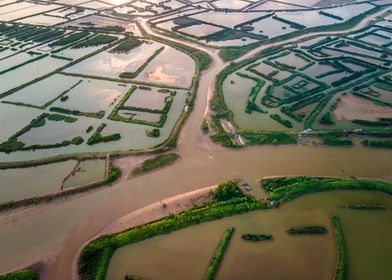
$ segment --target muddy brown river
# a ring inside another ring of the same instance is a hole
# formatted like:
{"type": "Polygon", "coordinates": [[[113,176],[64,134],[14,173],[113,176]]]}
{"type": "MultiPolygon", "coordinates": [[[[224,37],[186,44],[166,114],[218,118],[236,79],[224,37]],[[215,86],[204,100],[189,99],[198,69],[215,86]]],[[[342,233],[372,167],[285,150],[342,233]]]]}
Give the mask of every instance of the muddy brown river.
{"type": "MultiPolygon", "coordinates": [[[[182,130],[176,151],[182,158],[173,165],[158,171],[128,180],[123,179],[112,186],[42,205],[0,214],[0,273],[5,273],[41,260],[47,263],[41,279],[71,279],[73,261],[80,248],[89,240],[98,234],[109,224],[130,212],[152,203],[172,196],[219,183],[237,176],[244,178],[254,186],[258,195],[263,195],[256,185],[256,181],[263,176],[286,175],[352,176],[378,178],[392,180],[392,152],[387,150],[364,148],[360,146],[349,148],[332,148],[294,145],[290,146],[273,146],[249,147],[239,150],[230,150],[214,145],[200,132],[200,124],[207,111],[207,102],[212,94],[215,75],[226,66],[219,58],[215,50],[201,48],[213,56],[213,64],[202,76],[194,110],[182,130]]],[[[129,157],[125,162],[131,163],[136,159],[129,157]]]]}

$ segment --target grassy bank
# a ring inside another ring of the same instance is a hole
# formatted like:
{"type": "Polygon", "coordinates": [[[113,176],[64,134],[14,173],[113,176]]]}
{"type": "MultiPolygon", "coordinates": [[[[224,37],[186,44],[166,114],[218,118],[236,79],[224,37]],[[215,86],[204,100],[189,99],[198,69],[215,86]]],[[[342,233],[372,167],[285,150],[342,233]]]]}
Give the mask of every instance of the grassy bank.
{"type": "Polygon", "coordinates": [[[323,234],[327,233],[327,229],[325,227],[321,226],[304,226],[300,227],[293,227],[288,230],[287,229],[287,233],[291,235],[306,234],[323,234]]]}
{"type": "Polygon", "coordinates": [[[140,174],[155,170],[174,163],[179,157],[178,155],[173,153],[169,153],[169,154],[160,155],[151,159],[144,161],[142,165],[136,168],[132,171],[132,175],[140,175],[140,174]]]}
{"type": "Polygon", "coordinates": [[[21,270],[9,273],[4,275],[0,275],[0,280],[38,280],[39,278],[38,272],[32,269],[25,269],[21,270]]]}
{"type": "Polygon", "coordinates": [[[257,241],[272,240],[273,238],[273,236],[269,234],[244,234],[240,237],[244,240],[248,241],[252,241],[256,242],[257,241]]]}
{"type": "Polygon", "coordinates": [[[334,276],[334,280],[343,280],[347,279],[347,271],[348,261],[347,250],[342,226],[340,222],[340,220],[336,215],[332,215],[332,222],[334,229],[337,246],[338,256],[335,273],[334,276]]]}
{"type": "Polygon", "coordinates": [[[261,182],[262,187],[264,188],[268,195],[268,199],[279,203],[283,203],[294,199],[305,194],[323,191],[342,190],[365,190],[380,191],[392,195],[392,183],[387,182],[372,180],[340,179],[342,178],[321,178],[313,177],[299,176],[297,177],[283,177],[267,179],[263,179],[261,182]]]}
{"type": "Polygon", "coordinates": [[[234,232],[234,227],[231,227],[226,230],[215,252],[213,257],[210,262],[208,269],[204,278],[206,280],[211,280],[215,279],[219,266],[222,260],[231,238],[234,232]]]}

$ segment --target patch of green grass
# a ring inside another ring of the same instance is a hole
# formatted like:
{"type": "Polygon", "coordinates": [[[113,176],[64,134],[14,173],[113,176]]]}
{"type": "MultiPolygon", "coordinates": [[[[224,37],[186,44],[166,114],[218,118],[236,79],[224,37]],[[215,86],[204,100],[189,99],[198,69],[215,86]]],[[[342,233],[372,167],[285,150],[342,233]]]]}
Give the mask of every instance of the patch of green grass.
{"type": "Polygon", "coordinates": [[[170,154],[164,154],[145,161],[143,163],[140,167],[135,168],[132,172],[133,175],[137,175],[157,169],[171,164],[175,162],[179,157],[178,155],[173,153],[168,153],[170,154]]]}
{"type": "Polygon", "coordinates": [[[304,234],[325,234],[327,233],[327,229],[325,227],[321,226],[302,226],[300,227],[293,227],[287,230],[287,233],[291,235],[304,234]]]}
{"type": "Polygon", "coordinates": [[[109,51],[112,53],[127,53],[133,49],[141,45],[143,42],[136,38],[129,38],[123,41],[112,49],[109,51]]]}
{"type": "Polygon", "coordinates": [[[21,270],[9,273],[5,275],[1,275],[0,278],[0,280],[38,280],[39,278],[38,272],[32,269],[24,269],[22,270],[21,270]]]}
{"type": "Polygon", "coordinates": [[[392,148],[392,140],[365,140],[361,141],[361,144],[365,146],[371,147],[386,148],[392,148]]]}
{"type": "Polygon", "coordinates": [[[232,236],[234,232],[234,227],[230,227],[232,228],[227,229],[224,234],[222,239],[219,244],[215,252],[213,257],[210,262],[207,272],[204,278],[206,280],[213,280],[215,277],[220,264],[221,263],[226,250],[228,246],[232,236]]]}
{"type": "Polygon", "coordinates": [[[392,184],[387,182],[371,180],[358,180],[352,179],[330,178],[300,176],[296,177],[284,177],[264,179],[260,183],[267,193],[268,199],[274,201],[282,203],[292,200],[303,195],[322,191],[345,190],[367,190],[380,191],[392,195],[392,184]]]}
{"type": "Polygon", "coordinates": [[[85,48],[98,46],[108,44],[118,40],[118,37],[104,34],[99,34],[95,36],[76,44],[77,45],[72,46],[72,48],[76,49],[81,48],[85,48]]]}
{"type": "Polygon", "coordinates": [[[334,279],[337,280],[345,280],[347,279],[347,275],[348,261],[347,250],[344,235],[342,226],[339,217],[333,214],[332,219],[332,223],[334,227],[335,236],[337,245],[338,256],[338,260],[335,271],[334,279]]]}

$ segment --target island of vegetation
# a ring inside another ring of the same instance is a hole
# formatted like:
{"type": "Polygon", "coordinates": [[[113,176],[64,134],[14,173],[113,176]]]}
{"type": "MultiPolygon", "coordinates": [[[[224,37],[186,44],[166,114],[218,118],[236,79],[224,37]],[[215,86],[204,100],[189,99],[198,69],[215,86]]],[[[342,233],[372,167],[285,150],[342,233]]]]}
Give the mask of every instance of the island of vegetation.
{"type": "Polygon", "coordinates": [[[386,207],[384,205],[366,204],[347,204],[343,206],[342,207],[355,210],[386,210],[386,207]]]}
{"type": "Polygon", "coordinates": [[[336,280],[346,280],[347,278],[348,258],[347,253],[347,249],[346,245],[342,226],[339,217],[333,214],[332,219],[332,223],[334,227],[335,236],[337,245],[338,259],[336,266],[336,268],[334,278],[336,280]]]}
{"type": "Polygon", "coordinates": [[[215,252],[213,257],[210,262],[210,264],[207,270],[206,274],[204,278],[206,280],[211,280],[215,279],[216,274],[220,264],[221,263],[226,250],[229,244],[231,238],[234,232],[234,227],[231,227],[226,230],[215,252]]]}
{"type": "Polygon", "coordinates": [[[142,165],[136,168],[132,171],[132,175],[136,176],[137,175],[159,169],[160,168],[173,164],[179,157],[177,154],[173,153],[170,153],[166,154],[160,155],[150,159],[145,160],[142,164],[142,165]]]}
{"type": "Polygon", "coordinates": [[[245,234],[241,235],[241,237],[243,240],[250,241],[257,241],[272,240],[273,238],[273,236],[269,234],[245,234]]]}
{"type": "Polygon", "coordinates": [[[325,234],[327,233],[327,229],[325,227],[321,226],[301,226],[299,227],[293,227],[287,230],[287,233],[291,235],[310,234],[325,234]]]}

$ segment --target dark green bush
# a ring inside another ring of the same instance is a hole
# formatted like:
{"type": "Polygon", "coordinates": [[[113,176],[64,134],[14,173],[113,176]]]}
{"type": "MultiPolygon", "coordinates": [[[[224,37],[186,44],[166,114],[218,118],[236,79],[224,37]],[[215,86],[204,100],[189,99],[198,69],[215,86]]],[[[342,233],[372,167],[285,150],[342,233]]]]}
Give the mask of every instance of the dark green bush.
{"type": "Polygon", "coordinates": [[[232,180],[221,184],[215,189],[214,193],[214,197],[216,201],[222,201],[229,200],[236,197],[243,197],[244,195],[238,186],[238,181],[236,181],[232,180]]]}
{"type": "Polygon", "coordinates": [[[287,230],[287,233],[292,235],[301,234],[325,234],[327,233],[327,229],[325,227],[321,226],[302,226],[300,227],[293,227],[287,230]]]}

